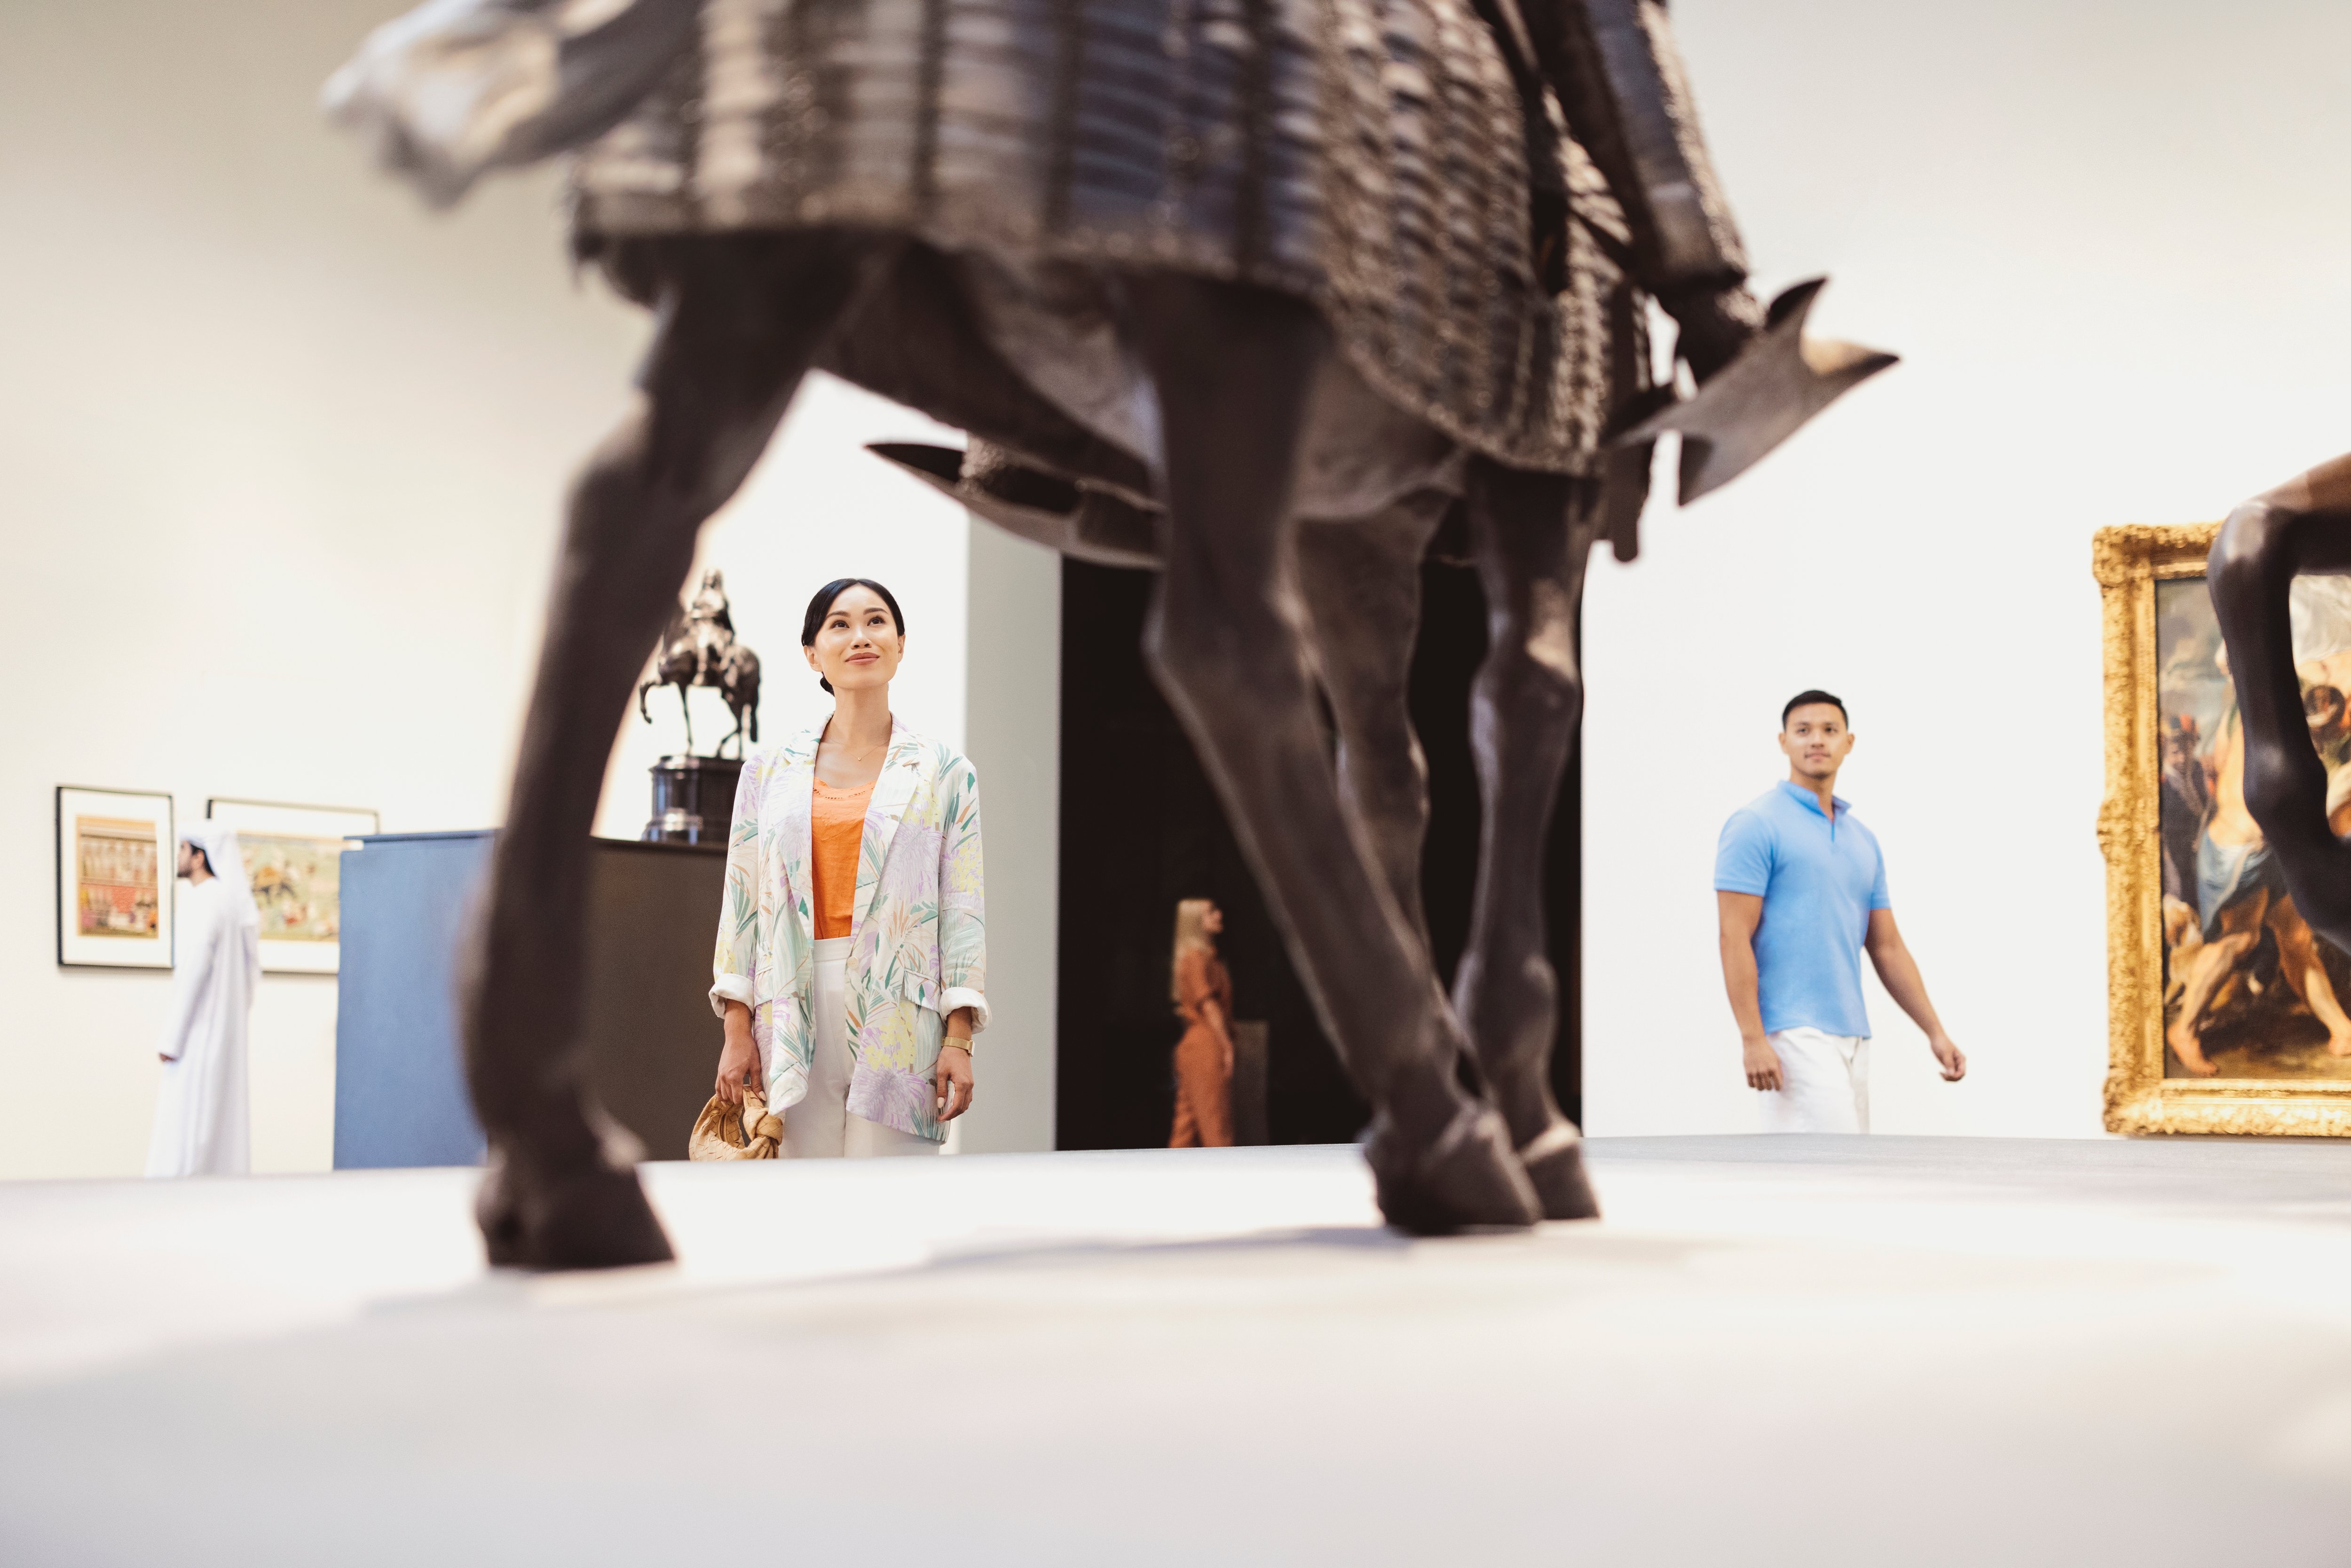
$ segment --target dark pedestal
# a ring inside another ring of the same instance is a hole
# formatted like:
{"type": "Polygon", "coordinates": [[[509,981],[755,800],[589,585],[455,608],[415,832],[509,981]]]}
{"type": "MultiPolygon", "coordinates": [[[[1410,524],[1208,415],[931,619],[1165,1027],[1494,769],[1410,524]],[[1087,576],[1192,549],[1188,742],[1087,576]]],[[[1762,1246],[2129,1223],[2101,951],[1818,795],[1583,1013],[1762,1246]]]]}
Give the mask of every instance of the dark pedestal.
{"type": "MultiPolygon", "coordinates": [[[[373,835],[342,856],[342,939],[337,1039],[335,1166],[340,1168],[478,1164],[485,1145],[464,1087],[455,987],[466,914],[486,871],[493,833],[373,835]]],[[[712,950],[724,889],[724,849],[600,840],[593,844],[588,912],[588,974],[583,1019],[591,1089],[608,1111],[643,1140],[652,1159],[684,1159],[688,1134],[711,1089],[721,1034],[707,1000],[712,950]]]]}
{"type": "Polygon", "coordinates": [[[725,845],[731,824],[733,806],[743,762],[740,758],[674,755],[664,757],[649,770],[653,779],[653,814],[640,837],[647,842],[725,845]]]}
{"type": "Polygon", "coordinates": [[[1237,1019],[1233,1021],[1234,1069],[1230,1090],[1232,1129],[1235,1145],[1252,1146],[1269,1145],[1268,1100],[1269,1027],[1265,1020],[1237,1019]]]}

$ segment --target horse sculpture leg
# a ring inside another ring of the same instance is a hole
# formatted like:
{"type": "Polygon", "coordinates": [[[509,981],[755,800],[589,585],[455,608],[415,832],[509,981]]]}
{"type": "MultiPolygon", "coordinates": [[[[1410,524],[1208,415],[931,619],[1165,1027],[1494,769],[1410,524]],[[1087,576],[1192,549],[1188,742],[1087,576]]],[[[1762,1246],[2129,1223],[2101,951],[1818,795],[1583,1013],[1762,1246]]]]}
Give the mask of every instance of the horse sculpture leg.
{"type": "Polygon", "coordinates": [[[2243,779],[2245,802],[2277,856],[2294,903],[2313,930],[2351,952],[2351,841],[2337,840],[2326,819],[2327,771],[2311,744],[2293,651],[2288,594],[2296,573],[2351,573],[2351,455],[2334,460],[2236,508],[2213,545],[2208,572],[2209,588],[2226,644],[2246,739],[2243,779]]]}
{"type": "Polygon", "coordinates": [[[1301,612],[1282,565],[1299,434],[1328,331],[1311,308],[1288,297],[1166,273],[1128,278],[1128,326],[1158,394],[1169,527],[1168,558],[1146,631],[1146,652],[1159,683],[1193,738],[1288,942],[1292,960],[1353,1079],[1377,1110],[1368,1154],[1386,1218],[1405,1228],[1433,1233],[1480,1223],[1529,1224],[1540,1209],[1494,1111],[1465,1086],[1467,1046],[1419,941],[1347,821],[1321,733],[1301,612]]]}
{"type": "Polygon", "coordinates": [[[1472,743],[1479,771],[1483,816],[1478,886],[1469,942],[1456,978],[1455,1004],[1468,1030],[1521,1159],[1551,1219],[1589,1218],[1599,1211],[1583,1168],[1579,1131],[1561,1113],[1548,1074],[1559,1015],[1557,977],[1547,955],[1542,848],[1581,717],[1582,689],[1577,648],[1577,616],[1586,560],[1604,520],[1593,483],[1563,476],[1515,472],[1479,459],[1470,465],[1468,501],[1475,549],[1488,612],[1489,650],[1473,691],[1472,743]]]}
{"type": "Polygon", "coordinates": [[[1301,524],[1296,541],[1299,577],[1311,619],[1316,654],[1338,732],[1338,771],[1343,800],[1368,845],[1395,902],[1427,945],[1419,867],[1429,813],[1426,759],[1410,719],[1407,685],[1421,613],[1420,564],[1451,497],[1427,490],[1405,498],[1369,521],[1301,524]]]}
{"type": "Polygon", "coordinates": [[[740,484],[764,448],[813,354],[877,269],[871,243],[819,234],[782,240],[686,242],[671,252],[658,336],[641,378],[645,400],[590,461],[575,485],[506,828],[499,836],[467,999],[466,1064],[473,1099],[491,1151],[478,1209],[492,1263],[543,1269],[604,1267],[666,1260],[671,1250],[631,1170],[607,1162],[590,1123],[580,1036],[590,831],[615,725],[690,565],[697,528],[740,484]]]}

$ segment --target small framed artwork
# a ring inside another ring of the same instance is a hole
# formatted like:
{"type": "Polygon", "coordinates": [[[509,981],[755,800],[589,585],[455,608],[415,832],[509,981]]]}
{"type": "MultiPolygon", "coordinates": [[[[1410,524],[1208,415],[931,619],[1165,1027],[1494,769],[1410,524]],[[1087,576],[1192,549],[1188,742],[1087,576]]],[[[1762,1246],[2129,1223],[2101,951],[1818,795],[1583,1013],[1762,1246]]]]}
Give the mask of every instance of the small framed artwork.
{"type": "Polygon", "coordinates": [[[292,805],[215,798],[207,801],[207,819],[235,828],[261,920],[259,946],[264,971],[332,974],[340,968],[340,857],[356,838],[379,831],[379,814],[366,810],[292,805]]]}
{"type": "MultiPolygon", "coordinates": [[[[2302,917],[2243,800],[2244,747],[2231,675],[2205,580],[2206,559],[2219,524],[2101,528],[2095,538],[2095,565],[2104,601],[2105,794],[2097,829],[2107,865],[2110,1061],[2104,1117],[2110,1132],[2135,1133],[2351,1135],[2351,957],[2317,936],[2302,917]]],[[[2351,578],[2302,577],[2291,588],[2294,652],[2313,745],[2327,769],[2338,833],[2351,826],[2351,578]]]]}
{"type": "Polygon", "coordinates": [[[176,854],[172,798],[167,793],[60,787],[56,791],[57,959],[59,966],[170,969],[172,964],[172,892],[176,854]]]}

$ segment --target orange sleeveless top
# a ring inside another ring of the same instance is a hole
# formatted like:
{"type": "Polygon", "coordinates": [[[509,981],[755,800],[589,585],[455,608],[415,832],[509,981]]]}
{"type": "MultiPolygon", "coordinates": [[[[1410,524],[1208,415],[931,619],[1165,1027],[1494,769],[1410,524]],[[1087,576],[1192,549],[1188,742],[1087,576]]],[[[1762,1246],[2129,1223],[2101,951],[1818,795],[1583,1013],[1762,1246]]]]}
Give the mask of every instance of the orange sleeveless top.
{"type": "Polygon", "coordinates": [[[873,788],[872,783],[854,789],[841,789],[812,779],[812,860],[816,939],[850,936],[853,921],[855,892],[864,818],[873,788]]]}

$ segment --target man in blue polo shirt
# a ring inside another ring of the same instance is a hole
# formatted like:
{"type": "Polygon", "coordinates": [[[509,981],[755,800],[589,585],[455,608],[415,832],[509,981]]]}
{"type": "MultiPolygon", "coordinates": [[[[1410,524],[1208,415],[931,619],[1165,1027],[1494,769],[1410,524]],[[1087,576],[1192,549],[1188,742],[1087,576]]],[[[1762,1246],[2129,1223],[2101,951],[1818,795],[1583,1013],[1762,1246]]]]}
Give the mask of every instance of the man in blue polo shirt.
{"type": "Polygon", "coordinates": [[[1892,915],[1882,852],[1874,836],[1833,793],[1835,779],[1855,741],[1841,698],[1810,689],[1786,704],[1779,742],[1792,767],[1789,779],[1733,814],[1721,833],[1716,872],[1721,955],[1727,989],[1740,1032],[1747,1082],[1761,1092],[1766,1132],[1867,1132],[1867,1026],[1858,958],[1866,950],[1888,994],[1925,1032],[1946,1081],[1963,1078],[1966,1058],[1942,1028],[1892,915]]]}

